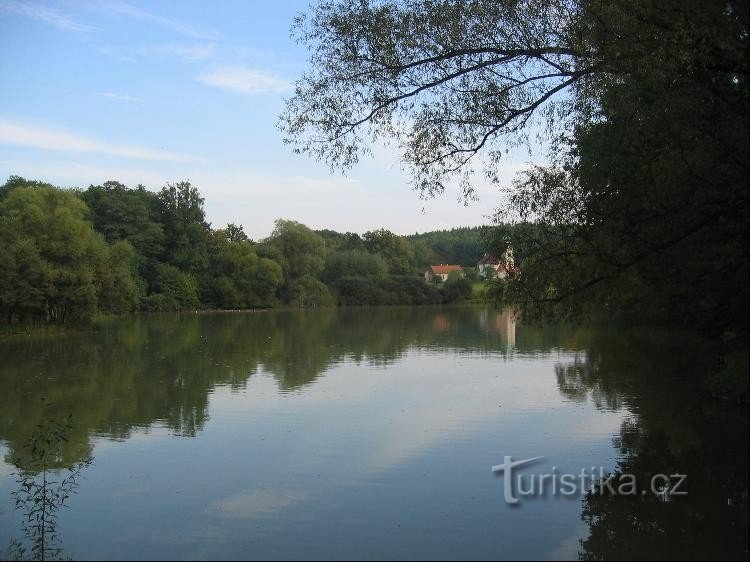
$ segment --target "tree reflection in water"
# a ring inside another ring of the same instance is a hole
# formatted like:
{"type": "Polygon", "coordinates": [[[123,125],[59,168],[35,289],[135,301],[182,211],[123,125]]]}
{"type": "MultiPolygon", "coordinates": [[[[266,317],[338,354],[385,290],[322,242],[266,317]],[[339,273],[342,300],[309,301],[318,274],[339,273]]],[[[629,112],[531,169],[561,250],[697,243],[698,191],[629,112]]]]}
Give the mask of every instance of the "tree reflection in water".
{"type": "Polygon", "coordinates": [[[347,360],[385,366],[392,364],[414,347],[454,349],[461,352],[509,354],[544,348],[561,336],[557,331],[528,330],[515,346],[507,346],[510,312],[486,312],[477,308],[392,307],[364,309],[283,310],[253,313],[175,314],[135,316],[101,324],[95,332],[52,337],[22,338],[0,344],[0,435],[11,452],[24,445],[47,414],[59,419],[72,412],[76,421],[62,450],[62,465],[69,466],[91,455],[91,436],[97,434],[116,439],[128,439],[132,433],[160,423],[176,435],[193,436],[202,430],[209,417],[208,400],[215,387],[244,390],[250,377],[261,371],[274,377],[280,392],[298,391],[313,383],[331,367],[347,360]],[[451,321],[439,331],[434,330],[434,318],[447,313],[451,321]],[[49,405],[43,408],[41,402],[27,399],[42,394],[48,397],[49,405]]]}
{"type": "Polygon", "coordinates": [[[7,558],[13,560],[63,560],[68,559],[64,552],[58,528],[58,517],[61,508],[67,506],[70,497],[77,492],[79,478],[83,470],[93,462],[92,457],[82,459],[68,467],[61,467],[63,444],[69,441],[67,437],[73,427],[71,415],[63,422],[49,419],[38,425],[22,451],[14,454],[10,460],[18,471],[16,481],[18,489],[11,493],[15,501],[15,508],[23,512],[22,524],[23,539],[13,539],[7,550],[7,558]]]}
{"type": "Polygon", "coordinates": [[[623,559],[748,559],[748,432],[746,408],[709,399],[703,389],[704,376],[716,367],[711,350],[686,336],[665,333],[658,330],[638,331],[615,332],[607,331],[593,334],[584,356],[578,356],[572,363],[556,366],[557,386],[564,395],[574,400],[590,400],[600,409],[627,409],[630,413],[612,442],[620,455],[614,481],[622,474],[634,474],[641,488],[648,487],[655,474],[686,474],[685,496],[670,496],[668,501],[651,493],[622,496],[589,492],[583,500],[582,517],[589,527],[589,536],[580,543],[579,557],[584,560],[623,559]]]}
{"type": "Polygon", "coordinates": [[[7,460],[38,478],[40,470],[18,459],[45,419],[61,419],[72,411],[75,421],[47,468],[84,467],[91,457],[92,438],[127,439],[132,433],[160,425],[176,435],[194,436],[203,429],[209,417],[208,397],[220,385],[234,392],[245,388],[249,378],[260,372],[273,377],[280,392],[300,392],[323,376],[329,368],[345,361],[385,366],[397,361],[413,349],[435,349],[462,354],[501,356],[510,360],[516,355],[548,357],[558,349],[577,354],[573,361],[555,366],[558,391],[572,401],[590,401],[601,410],[622,410],[630,414],[613,441],[619,457],[618,470],[648,483],[653,474],[686,473],[688,496],[665,503],[650,495],[634,497],[590,495],[584,499],[581,516],[590,528],[579,548],[582,559],[627,558],[747,558],[748,466],[747,409],[709,400],[701,389],[707,374],[717,370],[709,349],[686,336],[650,329],[625,331],[572,329],[560,326],[534,327],[515,322],[511,313],[470,307],[440,307],[263,312],[248,314],[195,314],[138,316],[100,325],[94,333],[11,340],[0,346],[0,435],[8,448],[7,460]],[[27,397],[46,394],[48,406],[27,397]]]}

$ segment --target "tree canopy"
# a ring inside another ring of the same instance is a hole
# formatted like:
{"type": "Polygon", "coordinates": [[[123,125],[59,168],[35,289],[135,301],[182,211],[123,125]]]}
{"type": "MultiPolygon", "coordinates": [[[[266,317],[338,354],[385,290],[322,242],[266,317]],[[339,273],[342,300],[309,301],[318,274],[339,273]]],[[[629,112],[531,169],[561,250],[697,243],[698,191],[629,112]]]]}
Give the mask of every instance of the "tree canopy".
{"type": "Polygon", "coordinates": [[[254,243],[239,224],[232,223],[214,230],[206,220],[201,192],[187,181],[170,184],[155,192],[140,184],[132,189],[114,180],[82,190],[62,189],[47,183],[13,176],[0,189],[0,316],[2,323],[50,323],[89,322],[99,314],[123,314],[138,310],[153,312],[201,309],[249,309],[288,305],[308,307],[383,304],[434,304],[462,300],[468,296],[466,283],[439,289],[426,284],[421,274],[435,252],[426,240],[413,241],[383,229],[360,234],[324,230],[317,232],[296,221],[278,220],[270,237],[254,243]]]}
{"type": "Polygon", "coordinates": [[[74,193],[66,192],[39,183],[28,185],[18,182],[0,201],[0,269],[2,273],[2,290],[0,294],[0,308],[7,319],[17,318],[33,321],[65,322],[71,320],[87,320],[98,312],[98,296],[106,291],[108,298],[100,303],[105,311],[110,303],[114,309],[130,308],[128,293],[132,292],[133,282],[127,261],[128,247],[108,248],[101,235],[95,232],[89,220],[87,207],[74,193]],[[115,268],[109,267],[113,256],[121,260],[115,268]]]}
{"type": "Polygon", "coordinates": [[[498,210],[498,220],[523,222],[525,238],[517,243],[526,249],[521,272],[507,293],[525,308],[527,316],[577,318],[590,313],[654,318],[695,325],[715,334],[743,331],[747,316],[748,254],[744,242],[747,232],[748,127],[747,2],[743,0],[711,2],[667,0],[565,1],[325,0],[296,19],[292,33],[310,52],[309,67],[297,82],[278,123],[295,150],[312,155],[339,169],[352,166],[378,141],[397,144],[411,174],[413,187],[430,196],[455,183],[470,198],[477,173],[499,184],[498,165],[507,150],[539,135],[550,148],[549,165],[528,168],[508,187],[498,210]]]}

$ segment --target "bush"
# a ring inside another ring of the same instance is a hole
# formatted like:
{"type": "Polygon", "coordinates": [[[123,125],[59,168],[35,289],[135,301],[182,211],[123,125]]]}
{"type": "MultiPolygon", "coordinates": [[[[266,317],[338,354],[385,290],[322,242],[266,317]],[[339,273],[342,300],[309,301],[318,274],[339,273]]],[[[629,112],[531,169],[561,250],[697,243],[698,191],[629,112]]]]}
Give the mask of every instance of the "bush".
{"type": "Polygon", "coordinates": [[[368,305],[383,304],[385,300],[385,296],[382,290],[378,285],[377,280],[374,278],[352,276],[339,279],[334,285],[335,290],[338,295],[338,303],[342,305],[354,306],[361,305],[368,305]]]}
{"type": "Polygon", "coordinates": [[[469,280],[462,277],[452,278],[450,278],[442,285],[443,303],[456,303],[464,301],[471,297],[472,293],[472,286],[469,280]]]}
{"type": "Polygon", "coordinates": [[[179,306],[175,299],[169,296],[159,293],[154,293],[144,298],[141,305],[143,310],[149,312],[156,312],[175,311],[179,309],[179,306]]]}
{"type": "Polygon", "coordinates": [[[193,276],[185,273],[171,265],[158,263],[156,266],[156,276],[151,288],[156,293],[161,293],[167,297],[170,301],[174,301],[179,309],[193,308],[199,306],[198,287],[196,282],[193,276]]]}
{"type": "Polygon", "coordinates": [[[292,299],[291,302],[301,307],[318,307],[331,306],[335,304],[335,300],[331,294],[327,286],[317,279],[311,276],[304,276],[293,283],[290,287],[290,291],[292,299]]]}
{"type": "Polygon", "coordinates": [[[440,290],[436,286],[424,282],[423,278],[412,276],[393,275],[380,278],[362,277],[343,277],[334,284],[339,304],[352,306],[361,305],[401,305],[424,304],[440,304],[443,300],[440,290]]]}

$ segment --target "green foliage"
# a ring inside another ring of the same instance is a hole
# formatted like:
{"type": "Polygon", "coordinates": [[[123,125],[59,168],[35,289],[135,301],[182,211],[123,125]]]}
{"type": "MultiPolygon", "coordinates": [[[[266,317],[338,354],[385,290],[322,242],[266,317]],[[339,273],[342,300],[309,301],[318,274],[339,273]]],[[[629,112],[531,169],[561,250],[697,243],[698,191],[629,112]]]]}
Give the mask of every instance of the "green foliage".
{"type": "Polygon", "coordinates": [[[281,219],[276,221],[274,229],[270,237],[266,240],[266,244],[276,251],[287,283],[290,283],[304,276],[317,277],[323,269],[325,260],[325,242],[322,237],[304,225],[295,221],[281,219]]]}
{"type": "Polygon", "coordinates": [[[311,276],[304,276],[295,280],[291,285],[289,290],[291,299],[290,301],[300,307],[322,307],[335,305],[335,301],[327,286],[319,280],[311,276]]]}
{"type": "Polygon", "coordinates": [[[462,227],[452,229],[415,234],[407,237],[415,246],[422,245],[428,252],[423,252],[419,264],[420,268],[437,263],[447,263],[461,265],[465,267],[475,267],[479,258],[489,249],[483,236],[487,227],[462,227]]]}
{"type": "Polygon", "coordinates": [[[131,244],[126,241],[117,241],[109,247],[106,258],[100,265],[100,269],[97,273],[98,287],[98,301],[101,312],[120,314],[132,312],[138,308],[141,297],[137,274],[137,253],[131,244]]]}
{"type": "Polygon", "coordinates": [[[52,322],[87,321],[93,318],[97,311],[97,273],[107,258],[107,246],[88,221],[86,204],[73,193],[45,186],[32,187],[20,186],[9,191],[0,202],[0,247],[4,248],[0,255],[5,267],[2,295],[3,314],[8,321],[52,322]]]}
{"type": "Polygon", "coordinates": [[[272,306],[275,300],[275,293],[281,283],[282,277],[281,267],[274,261],[264,258],[258,258],[253,245],[245,235],[241,228],[231,225],[225,230],[219,230],[212,233],[210,245],[211,255],[208,281],[203,284],[203,302],[219,308],[235,309],[272,306]]]}
{"type": "Polygon", "coordinates": [[[396,275],[413,273],[415,270],[414,263],[414,254],[413,250],[404,238],[396,235],[385,229],[366,232],[362,237],[366,250],[371,253],[380,255],[385,261],[387,265],[389,273],[396,275]]]}
{"type": "Polygon", "coordinates": [[[497,165],[509,143],[523,141],[524,127],[534,121],[535,111],[556,95],[598,69],[596,52],[587,52],[576,5],[562,0],[541,3],[495,2],[455,2],[430,0],[369,2],[334,0],[317,3],[294,23],[293,35],[310,50],[309,67],[301,78],[279,121],[287,143],[336,167],[349,168],[369,149],[368,140],[392,142],[402,150],[402,160],[411,173],[414,187],[427,194],[443,193],[445,186],[458,180],[468,197],[472,190],[471,180],[476,154],[483,149],[489,179],[497,179],[497,165]]]}
{"type": "Polygon", "coordinates": [[[108,181],[101,185],[90,187],[81,194],[90,211],[90,215],[94,228],[103,235],[108,243],[123,241],[129,242],[140,256],[150,259],[160,259],[164,252],[165,236],[164,227],[159,221],[158,209],[159,199],[157,195],[147,190],[141,184],[132,190],[117,181],[108,181]]]}
{"type": "Polygon", "coordinates": [[[26,237],[11,239],[0,230],[2,241],[0,248],[0,306],[7,322],[15,320],[35,320],[40,321],[45,315],[45,289],[47,281],[47,268],[33,239],[26,237]]]}
{"type": "Polygon", "coordinates": [[[233,223],[229,223],[223,231],[226,237],[229,242],[248,242],[250,241],[244,231],[242,225],[237,225],[233,223]]]}
{"type": "Polygon", "coordinates": [[[463,271],[452,271],[447,274],[446,282],[455,282],[463,278],[463,271]]]}
{"type": "Polygon", "coordinates": [[[470,266],[472,267],[467,267],[463,269],[464,278],[468,280],[472,284],[479,280],[479,275],[477,270],[475,266],[470,266]]]}
{"type": "Polygon", "coordinates": [[[458,272],[451,272],[448,277],[448,278],[441,288],[443,296],[443,302],[448,303],[459,303],[468,300],[472,294],[472,286],[471,282],[458,272]]]}
{"type": "Polygon", "coordinates": [[[0,186],[0,199],[4,198],[9,193],[14,189],[21,187],[30,188],[38,188],[42,187],[47,188],[54,188],[55,186],[46,182],[32,180],[28,180],[20,176],[11,175],[4,185],[0,186]]]}
{"type": "Polygon", "coordinates": [[[381,285],[384,296],[384,301],[376,304],[405,305],[424,305],[439,304],[445,300],[438,289],[434,286],[424,282],[424,278],[403,275],[395,276],[391,275],[384,279],[381,285]]]}
{"type": "Polygon", "coordinates": [[[351,306],[372,305],[385,303],[386,299],[384,291],[380,287],[377,279],[364,277],[344,277],[338,279],[333,285],[340,305],[351,306]]]}
{"type": "Polygon", "coordinates": [[[196,187],[187,182],[178,182],[174,184],[167,184],[158,194],[158,200],[157,207],[165,235],[165,257],[168,262],[181,270],[192,273],[198,273],[203,271],[207,268],[209,259],[208,252],[208,246],[209,226],[206,222],[203,206],[204,201],[196,187]]]}
{"type": "Polygon", "coordinates": [[[155,267],[155,277],[150,290],[156,293],[161,294],[164,298],[157,302],[162,306],[161,310],[176,310],[188,308],[195,308],[199,306],[199,301],[197,283],[192,275],[184,272],[171,264],[158,263],[155,267]]]}
{"type": "Polygon", "coordinates": [[[611,317],[648,319],[690,326],[714,337],[731,330],[747,333],[748,283],[748,255],[744,240],[748,225],[747,189],[748,117],[746,30],[748,9],[717,3],[662,3],[639,2],[630,7],[618,3],[602,7],[598,15],[610,30],[594,37],[606,57],[620,57],[614,64],[618,72],[598,74],[580,95],[581,110],[576,113],[573,132],[553,166],[534,168],[518,178],[510,205],[522,218],[538,220],[538,229],[531,234],[534,245],[522,265],[523,274],[513,285],[514,297],[527,308],[527,317],[558,316],[576,318],[605,309],[611,317]]]}
{"type": "Polygon", "coordinates": [[[12,493],[15,501],[15,509],[24,511],[22,527],[24,539],[12,541],[8,552],[9,558],[17,560],[51,560],[66,559],[60,545],[60,538],[58,528],[58,515],[61,508],[66,507],[69,499],[78,490],[78,480],[82,471],[93,463],[93,458],[88,456],[66,468],[67,474],[63,478],[59,466],[63,448],[73,427],[71,415],[63,423],[49,418],[37,426],[22,452],[16,451],[11,460],[18,471],[16,482],[19,488],[12,493]]]}
{"type": "Polygon", "coordinates": [[[470,284],[467,280],[460,278],[440,285],[427,283],[421,277],[405,275],[389,275],[382,277],[372,277],[352,276],[339,278],[333,285],[339,304],[349,306],[382,305],[430,305],[462,302],[471,296],[472,289],[470,284]]]}
{"type": "Polygon", "coordinates": [[[273,260],[261,257],[259,258],[257,267],[254,273],[254,289],[257,300],[255,306],[272,306],[275,302],[275,296],[283,280],[283,274],[281,266],[273,260]]]}
{"type": "Polygon", "coordinates": [[[387,271],[387,266],[383,258],[377,254],[373,254],[360,250],[343,250],[332,253],[327,257],[321,277],[326,283],[333,283],[343,277],[361,276],[364,277],[377,277],[385,275],[387,271]]]}
{"type": "Polygon", "coordinates": [[[364,250],[364,243],[361,237],[356,233],[349,232],[341,233],[328,229],[325,229],[316,231],[324,240],[326,244],[326,248],[330,251],[360,250],[364,250]]]}
{"type": "MultiPolygon", "coordinates": [[[[97,314],[124,314],[135,311],[162,312],[204,308],[237,309],[268,308],[285,302],[296,306],[432,304],[464,301],[467,297],[466,283],[429,285],[423,281],[424,267],[437,259],[431,244],[443,249],[451,244],[468,253],[477,243],[480,229],[462,229],[404,237],[381,228],[362,235],[325,230],[315,232],[296,221],[278,220],[271,236],[257,244],[250,240],[241,225],[230,223],[224,228],[212,230],[206,221],[199,190],[187,182],[169,184],[156,194],[140,185],[132,189],[112,180],[79,193],[12,176],[0,191],[0,218],[0,311],[7,322],[63,322],[71,320],[91,320],[97,314]]],[[[467,256],[465,261],[472,266],[480,255],[467,256]]]]}
{"type": "Polygon", "coordinates": [[[508,293],[508,283],[506,280],[497,278],[494,270],[490,270],[493,274],[488,277],[485,283],[484,294],[484,301],[491,304],[496,308],[500,308],[513,303],[508,293]]]}
{"type": "MultiPolygon", "coordinates": [[[[488,181],[501,185],[500,165],[509,146],[525,145],[535,129],[549,140],[552,165],[522,171],[505,197],[497,220],[521,222],[513,239],[522,271],[508,287],[508,296],[523,307],[526,320],[548,318],[580,320],[603,312],[618,319],[643,318],[696,328],[713,337],[732,332],[747,346],[748,276],[748,61],[748,2],[697,2],[644,0],[516,2],[383,1],[333,0],[317,3],[295,22],[293,33],[310,50],[309,64],[279,120],[287,142],[337,168],[351,168],[374,140],[399,146],[414,187],[426,196],[442,193],[447,185],[459,183],[466,200],[474,193],[474,175],[480,165],[488,181]]],[[[459,256],[454,247],[433,248],[437,252],[459,256]]]]}
{"type": "Polygon", "coordinates": [[[330,295],[328,290],[323,291],[317,284],[311,283],[311,279],[317,280],[324,268],[326,255],[326,244],[323,237],[299,222],[278,219],[270,237],[262,242],[261,254],[268,259],[275,259],[281,267],[283,275],[283,283],[278,292],[280,299],[284,302],[306,307],[308,292],[312,301],[308,304],[325,306],[330,295]]]}
{"type": "Polygon", "coordinates": [[[211,231],[205,220],[202,198],[195,187],[186,182],[168,185],[157,194],[148,191],[141,185],[132,190],[113,180],[79,193],[12,176],[0,190],[0,313],[5,322],[48,322],[89,321],[98,313],[123,314],[136,310],[165,311],[197,308],[203,306],[226,308],[249,308],[274,306],[283,279],[281,265],[267,257],[259,257],[242,227],[231,223],[224,229],[211,231]]]}

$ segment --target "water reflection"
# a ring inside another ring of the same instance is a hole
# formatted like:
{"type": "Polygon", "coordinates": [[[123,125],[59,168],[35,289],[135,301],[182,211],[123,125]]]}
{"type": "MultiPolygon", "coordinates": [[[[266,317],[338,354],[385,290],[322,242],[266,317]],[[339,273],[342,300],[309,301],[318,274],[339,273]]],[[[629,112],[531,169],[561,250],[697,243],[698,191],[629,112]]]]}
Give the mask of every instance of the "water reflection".
{"type": "Polygon", "coordinates": [[[711,354],[698,342],[657,330],[630,330],[621,332],[601,331],[593,334],[585,351],[566,364],[557,364],[555,371],[561,394],[578,401],[590,400],[600,409],[626,408],[629,412],[612,442],[619,456],[614,481],[622,474],[633,474],[640,483],[650,483],[655,474],[686,474],[685,489],[687,496],[674,496],[667,502],[650,494],[628,497],[588,493],[583,504],[582,517],[591,532],[580,544],[580,558],[585,560],[622,559],[748,559],[748,422],[747,409],[709,399],[701,389],[702,378],[712,369],[711,354]]]}
{"type": "MultiPolygon", "coordinates": [[[[209,415],[208,398],[217,385],[242,390],[249,378],[260,369],[273,374],[281,391],[295,391],[313,383],[330,367],[346,359],[385,366],[401,358],[409,348],[455,349],[467,353],[513,354],[516,330],[510,338],[509,326],[514,326],[512,313],[459,307],[447,310],[398,308],[355,310],[277,311],[246,314],[153,315],[129,318],[101,325],[96,332],[59,337],[15,339],[0,344],[0,438],[8,442],[11,453],[31,436],[34,427],[43,420],[41,396],[47,397],[53,417],[73,414],[77,422],[60,463],[67,466],[91,454],[91,433],[127,440],[133,428],[147,428],[159,420],[176,435],[193,436],[204,427],[209,415]]],[[[555,338],[535,329],[516,349],[520,352],[536,350],[555,338]]]]}
{"type": "Polygon", "coordinates": [[[96,550],[96,537],[73,528],[66,536],[80,535],[76,556],[249,557],[291,557],[357,553],[365,558],[422,557],[502,558],[579,555],[583,559],[747,557],[747,412],[705,400],[697,383],[712,366],[699,346],[678,335],[651,330],[614,331],[525,326],[510,312],[467,307],[431,307],[141,316],[104,323],[93,333],[0,342],[0,434],[11,460],[45,416],[73,415],[76,423],[58,458],[58,466],[71,466],[90,456],[95,444],[107,478],[92,482],[91,496],[80,500],[93,513],[115,500],[122,513],[101,515],[100,521],[124,534],[121,544],[110,538],[96,550]],[[546,455],[575,469],[616,456],[614,469],[647,479],[656,472],[688,472],[689,497],[668,504],[649,497],[629,499],[588,496],[581,505],[544,499],[509,512],[488,469],[505,455],[546,455]],[[102,450],[102,438],[127,441],[102,450]],[[52,404],[46,412],[37,397],[42,395],[52,404]],[[577,517],[586,524],[583,533],[574,527],[577,517]]]}
{"type": "Polygon", "coordinates": [[[70,498],[77,492],[82,471],[93,463],[93,458],[86,459],[64,470],[55,468],[59,463],[61,447],[73,427],[72,416],[63,421],[48,419],[38,426],[26,446],[22,457],[12,458],[16,470],[15,481],[18,487],[11,493],[16,511],[22,511],[20,530],[22,537],[12,539],[6,551],[7,558],[11,560],[70,560],[64,551],[58,525],[61,509],[68,506],[70,498]]]}

